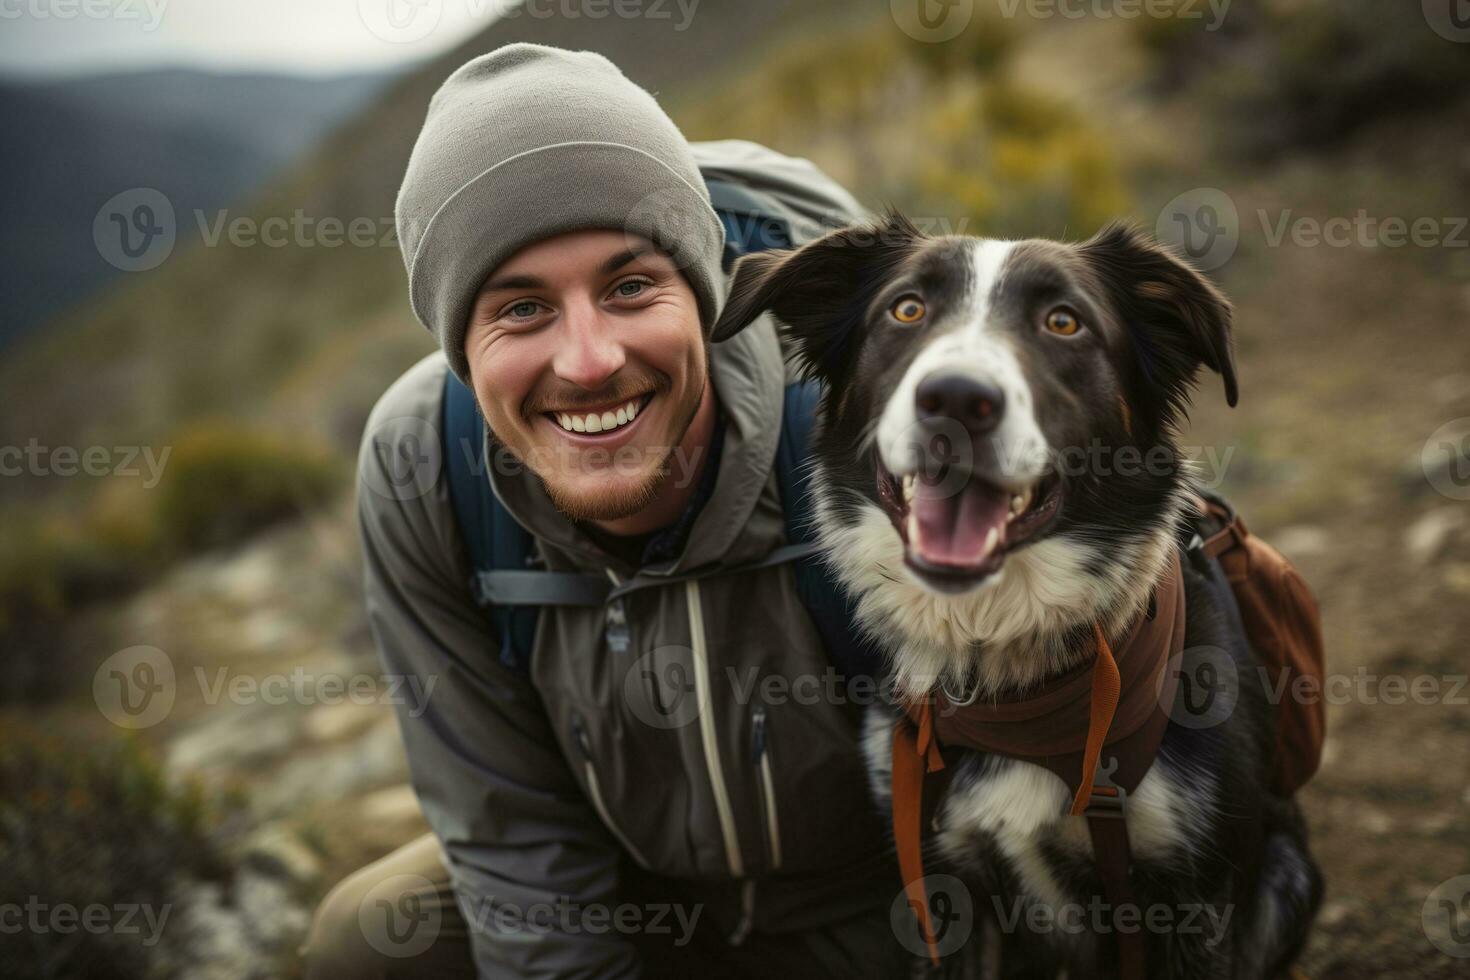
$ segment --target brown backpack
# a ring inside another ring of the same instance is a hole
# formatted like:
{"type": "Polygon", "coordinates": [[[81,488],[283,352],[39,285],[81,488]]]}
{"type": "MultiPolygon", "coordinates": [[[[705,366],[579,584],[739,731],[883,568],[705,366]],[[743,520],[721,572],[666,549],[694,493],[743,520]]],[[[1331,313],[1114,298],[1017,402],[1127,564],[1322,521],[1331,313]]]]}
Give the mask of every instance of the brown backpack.
{"type": "Polygon", "coordinates": [[[1271,772],[1271,789],[1282,796],[1291,795],[1312,777],[1320,763],[1325,735],[1325,705],[1322,692],[1325,672],[1323,635],[1317,604],[1305,582],[1288,560],[1264,540],[1250,534],[1241,518],[1218,497],[1201,497],[1199,529],[1205,553],[1218,560],[1233,593],[1250,643],[1266,670],[1272,696],[1278,697],[1276,745],[1271,772]]]}

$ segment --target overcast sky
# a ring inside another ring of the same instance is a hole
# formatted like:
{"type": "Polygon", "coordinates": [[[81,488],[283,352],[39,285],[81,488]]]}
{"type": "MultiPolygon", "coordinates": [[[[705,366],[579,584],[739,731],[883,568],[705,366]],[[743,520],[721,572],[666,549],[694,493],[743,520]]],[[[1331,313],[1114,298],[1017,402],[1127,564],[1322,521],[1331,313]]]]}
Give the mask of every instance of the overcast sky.
{"type": "Polygon", "coordinates": [[[397,67],[438,53],[485,26],[514,0],[0,0],[0,74],[69,74],[163,66],[203,67],[221,71],[258,70],[318,74],[397,67]]]}

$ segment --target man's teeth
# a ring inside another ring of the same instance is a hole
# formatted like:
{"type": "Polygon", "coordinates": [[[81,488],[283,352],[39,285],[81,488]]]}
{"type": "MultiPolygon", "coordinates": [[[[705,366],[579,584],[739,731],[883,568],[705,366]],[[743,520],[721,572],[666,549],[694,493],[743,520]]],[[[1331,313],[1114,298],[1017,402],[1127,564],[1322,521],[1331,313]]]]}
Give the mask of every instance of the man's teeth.
{"type": "Polygon", "coordinates": [[[574,414],[563,412],[557,414],[557,421],[564,430],[577,432],[596,433],[616,428],[633,421],[640,409],[640,397],[628,401],[613,411],[574,414]]]}

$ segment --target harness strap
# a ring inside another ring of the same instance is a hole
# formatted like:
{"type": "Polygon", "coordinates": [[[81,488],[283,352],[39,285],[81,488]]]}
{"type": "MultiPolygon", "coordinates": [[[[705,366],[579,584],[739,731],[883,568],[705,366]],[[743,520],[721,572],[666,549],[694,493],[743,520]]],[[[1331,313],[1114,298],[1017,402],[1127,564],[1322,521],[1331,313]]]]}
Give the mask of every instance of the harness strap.
{"type": "MultiPolygon", "coordinates": [[[[1131,880],[1131,852],[1130,841],[1119,796],[1116,806],[1091,807],[1085,816],[1105,897],[1114,914],[1120,980],[1146,980],[1147,947],[1140,927],[1126,933],[1116,927],[1117,911],[1124,907],[1137,908],[1131,880]]],[[[1116,794],[1117,789],[1098,787],[1097,792],[1100,799],[1105,788],[1116,794]]]]}
{"type": "Polygon", "coordinates": [[[1092,687],[1089,728],[1086,739],[1081,776],[1071,809],[1071,815],[1083,815],[1087,809],[1095,789],[1097,766],[1101,751],[1118,705],[1121,687],[1120,673],[1111,647],[1106,638],[1100,625],[1094,623],[1094,638],[1097,651],[1092,672],[1092,687]]]}
{"type": "Polygon", "coordinates": [[[933,929],[923,877],[922,845],[925,777],[945,767],[934,732],[931,700],[926,700],[920,710],[920,717],[917,726],[906,714],[896,723],[892,743],[892,820],[898,860],[908,904],[916,916],[932,962],[937,967],[940,962],[936,938],[933,929]]]}
{"type": "MultiPolygon", "coordinates": [[[[1080,783],[1069,812],[1086,818],[1107,900],[1114,909],[1133,904],[1129,873],[1131,854],[1123,810],[1123,793],[1097,765],[1119,702],[1121,678],[1114,654],[1100,625],[1094,624],[1096,655],[1093,666],[1089,724],[1080,783]]],[[[896,723],[892,739],[891,805],[894,839],[907,901],[917,919],[933,965],[938,966],[940,959],[924,882],[922,847],[926,777],[945,768],[935,729],[932,698],[924,699],[915,718],[907,711],[896,723]]],[[[1145,980],[1146,950],[1141,933],[1117,933],[1122,980],[1145,980]]]]}

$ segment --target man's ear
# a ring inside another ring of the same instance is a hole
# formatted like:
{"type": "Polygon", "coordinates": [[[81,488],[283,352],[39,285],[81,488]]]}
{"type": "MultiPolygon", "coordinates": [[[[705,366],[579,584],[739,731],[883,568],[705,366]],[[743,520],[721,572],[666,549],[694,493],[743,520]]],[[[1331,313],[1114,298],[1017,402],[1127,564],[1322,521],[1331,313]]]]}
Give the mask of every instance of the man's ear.
{"type": "Polygon", "coordinates": [[[1211,282],[1168,250],[1138,230],[1122,224],[1112,224],[1080,247],[1083,256],[1092,264],[1137,347],[1143,384],[1160,395],[1165,418],[1171,419],[1183,414],[1199,365],[1204,365],[1222,376],[1227,404],[1233,407],[1238,399],[1231,326],[1232,310],[1230,302],[1211,282]]]}
{"type": "Polygon", "coordinates": [[[768,309],[784,324],[784,332],[808,376],[830,377],[838,370],[866,310],[888,272],[905,257],[924,236],[910,221],[894,212],[878,222],[846,226],[795,250],[766,251],[745,256],[736,263],[728,299],[711,336],[714,342],[729,339],[768,309]]]}

